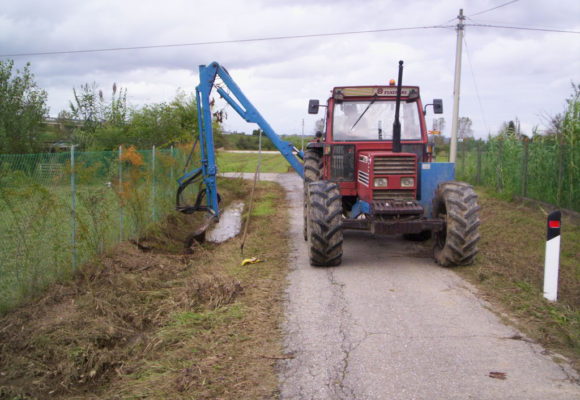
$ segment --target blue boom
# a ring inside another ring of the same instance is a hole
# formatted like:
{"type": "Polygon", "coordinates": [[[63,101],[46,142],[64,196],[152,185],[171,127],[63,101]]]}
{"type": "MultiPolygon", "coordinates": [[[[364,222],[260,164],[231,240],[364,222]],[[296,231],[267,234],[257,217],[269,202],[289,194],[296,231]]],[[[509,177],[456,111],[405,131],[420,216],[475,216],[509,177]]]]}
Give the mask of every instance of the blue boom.
{"type": "Polygon", "coordinates": [[[200,82],[196,89],[196,98],[198,110],[198,123],[201,165],[186,173],[178,179],[179,186],[177,196],[177,209],[186,213],[192,213],[196,211],[206,211],[216,218],[220,217],[219,200],[216,181],[217,169],[213,133],[210,95],[215,85],[215,81],[218,76],[229,90],[229,94],[221,87],[216,87],[218,93],[245,121],[257,124],[299,175],[303,177],[304,173],[302,163],[303,153],[290,143],[283,141],[243,93],[224,67],[213,61],[209,66],[199,65],[200,82]],[[200,177],[203,181],[204,188],[198,193],[198,197],[194,205],[182,206],[180,199],[184,189],[200,177]],[[205,197],[205,205],[201,204],[205,197]]]}

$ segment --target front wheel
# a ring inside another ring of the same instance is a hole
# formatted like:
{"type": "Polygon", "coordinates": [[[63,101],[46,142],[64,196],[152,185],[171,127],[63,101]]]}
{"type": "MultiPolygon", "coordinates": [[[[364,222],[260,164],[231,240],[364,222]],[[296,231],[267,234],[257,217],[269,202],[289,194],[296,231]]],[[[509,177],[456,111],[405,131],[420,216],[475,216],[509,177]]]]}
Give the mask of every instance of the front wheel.
{"type": "Polygon", "coordinates": [[[433,201],[433,212],[435,218],[445,219],[445,226],[443,230],[436,233],[435,237],[434,258],[438,264],[447,267],[472,264],[478,251],[477,244],[480,238],[478,228],[480,224],[479,213],[480,208],[477,202],[477,196],[472,186],[462,182],[445,182],[438,185],[433,201]]]}
{"type": "Polygon", "coordinates": [[[307,220],[308,208],[308,184],[320,180],[322,171],[322,158],[319,151],[312,149],[307,149],[304,154],[304,185],[303,208],[303,229],[304,241],[308,240],[307,220]]]}
{"type": "Polygon", "coordinates": [[[308,184],[307,192],[308,200],[307,215],[308,235],[308,244],[310,264],[314,266],[336,266],[341,263],[342,255],[343,232],[342,231],[342,200],[338,185],[334,183],[326,181],[318,181],[308,184]]]}

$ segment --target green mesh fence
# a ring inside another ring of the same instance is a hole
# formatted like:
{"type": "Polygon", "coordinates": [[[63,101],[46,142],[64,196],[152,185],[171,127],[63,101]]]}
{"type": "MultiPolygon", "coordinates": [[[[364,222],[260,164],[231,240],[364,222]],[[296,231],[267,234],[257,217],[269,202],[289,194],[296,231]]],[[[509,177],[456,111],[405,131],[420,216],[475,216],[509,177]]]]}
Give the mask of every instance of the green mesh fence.
{"type": "Polygon", "coordinates": [[[580,211],[580,146],[574,146],[552,142],[542,141],[525,142],[513,139],[499,140],[495,139],[485,143],[481,142],[474,144],[467,148],[463,148],[459,145],[457,161],[457,173],[458,179],[492,188],[498,192],[510,196],[519,196],[531,198],[576,211],[580,211]]]}
{"type": "Polygon", "coordinates": [[[78,152],[20,155],[0,155],[0,312],[7,310],[52,282],[70,275],[77,267],[121,241],[138,237],[175,208],[176,178],[181,175],[185,154],[177,149],[138,151],[130,148],[112,152],[78,152]]]}

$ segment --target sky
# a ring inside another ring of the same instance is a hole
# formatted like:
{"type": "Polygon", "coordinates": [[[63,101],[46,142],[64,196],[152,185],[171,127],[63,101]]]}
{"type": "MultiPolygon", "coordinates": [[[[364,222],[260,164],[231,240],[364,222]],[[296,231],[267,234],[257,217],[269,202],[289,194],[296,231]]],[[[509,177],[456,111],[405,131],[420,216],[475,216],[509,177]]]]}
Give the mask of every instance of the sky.
{"type": "MultiPolygon", "coordinates": [[[[250,42],[100,52],[11,57],[18,68],[29,62],[39,86],[47,91],[51,117],[68,108],[74,86],[95,82],[108,95],[114,82],[128,91],[128,103],[135,107],[150,103],[171,101],[180,89],[190,94],[198,83],[198,65],[216,61],[223,65],[271,126],[280,134],[302,133],[302,120],[306,135],[313,132],[317,116],[307,115],[308,99],[319,99],[325,103],[333,86],[387,84],[391,78],[396,78],[398,61],[405,61],[403,84],[420,85],[423,104],[435,98],[444,99],[445,134],[450,135],[453,103],[453,82],[457,36],[455,28],[459,8],[463,8],[467,24],[483,24],[552,29],[580,32],[580,1],[576,0],[480,0],[397,1],[393,0],[168,0],[160,1],[138,0],[5,0],[0,10],[0,55],[175,44],[388,29],[406,27],[449,26],[445,28],[407,30],[250,42]],[[498,9],[480,13],[509,2],[498,9]]],[[[496,133],[504,122],[518,118],[524,133],[530,134],[534,128],[544,130],[550,117],[565,110],[565,99],[572,93],[571,82],[580,83],[580,34],[478,27],[467,25],[463,48],[460,115],[471,118],[475,137],[496,133]]],[[[228,117],[224,122],[225,130],[250,132],[257,127],[245,122],[230,108],[225,108],[228,117]]],[[[430,127],[434,115],[429,111],[426,118],[430,127]]],[[[226,106],[218,100],[216,108],[226,106]]]]}

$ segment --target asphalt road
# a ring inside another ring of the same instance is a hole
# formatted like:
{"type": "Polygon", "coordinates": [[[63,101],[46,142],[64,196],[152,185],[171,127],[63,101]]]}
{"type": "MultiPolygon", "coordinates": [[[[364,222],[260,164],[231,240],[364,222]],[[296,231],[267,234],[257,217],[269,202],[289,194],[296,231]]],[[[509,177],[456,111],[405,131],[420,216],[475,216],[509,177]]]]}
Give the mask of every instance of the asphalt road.
{"type": "Polygon", "coordinates": [[[294,357],[280,363],[281,400],[340,399],[422,399],[564,399],[580,399],[578,376],[566,363],[555,363],[545,350],[502,322],[476,294],[476,290],[452,271],[438,266],[432,261],[430,248],[398,238],[379,238],[360,232],[345,232],[343,265],[332,268],[311,267],[308,262],[307,250],[302,233],[302,181],[294,174],[261,174],[262,179],[274,180],[285,186],[290,205],[292,248],[286,306],[285,351],[294,357]]]}

